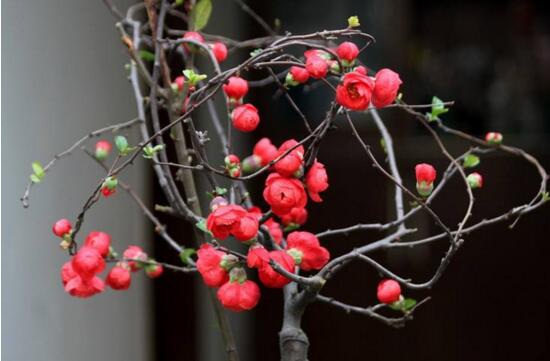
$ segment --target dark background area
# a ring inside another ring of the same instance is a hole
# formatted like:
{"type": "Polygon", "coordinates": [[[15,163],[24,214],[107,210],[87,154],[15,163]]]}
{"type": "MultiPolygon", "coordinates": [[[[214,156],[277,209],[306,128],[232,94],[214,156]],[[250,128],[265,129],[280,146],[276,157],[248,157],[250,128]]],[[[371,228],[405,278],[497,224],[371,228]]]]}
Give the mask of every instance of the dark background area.
{"type": "MultiPolygon", "coordinates": [[[[293,1],[249,2],[269,23],[280,18],[283,29],[296,33],[344,27],[348,16],[359,15],[363,29],[376,37],[377,43],[361,54],[361,60],[374,69],[388,67],[398,71],[402,78],[404,99],[411,104],[428,103],[433,95],[457,102],[443,120],[451,126],[481,136],[492,130],[502,131],[506,143],[522,147],[536,156],[546,168],[550,168],[550,13],[544,1],[344,1],[293,1]]],[[[522,218],[513,230],[508,229],[509,222],[485,228],[466,237],[465,243],[437,285],[429,292],[404,291],[417,300],[427,296],[433,297],[403,329],[393,329],[364,316],[350,315],[324,304],[314,304],[306,311],[303,326],[311,341],[310,360],[550,360],[550,313],[548,256],[550,249],[550,208],[546,207],[522,218]]],[[[328,168],[331,186],[323,195],[324,203],[309,205],[310,217],[305,229],[313,232],[360,223],[384,221],[393,217],[393,187],[373,169],[343,120],[324,142],[318,157],[328,168]]],[[[197,357],[193,327],[177,327],[184,322],[188,325],[198,322],[194,314],[197,301],[187,293],[197,281],[185,276],[172,275],[158,280],[155,285],[157,359],[170,359],[184,348],[190,360],[197,357]],[[175,307],[188,310],[175,316],[172,311],[175,307]]],[[[482,158],[478,171],[484,175],[485,187],[475,192],[474,221],[500,214],[515,205],[526,203],[537,193],[539,182],[535,170],[520,159],[500,153],[482,158]]],[[[446,164],[433,142],[413,118],[395,108],[380,112],[393,135],[398,161],[405,184],[414,188],[414,164],[421,162],[432,162],[441,173],[446,164]]],[[[278,337],[282,313],[282,291],[262,288],[262,300],[252,313],[254,356],[256,360],[278,360],[278,337]]],[[[276,87],[266,87],[251,98],[262,114],[262,122],[251,143],[263,136],[270,136],[277,145],[289,137],[289,128],[296,139],[304,135],[301,122],[282,97],[273,96],[276,87]]],[[[424,247],[374,254],[375,258],[400,275],[421,281],[431,277],[447,247],[443,242],[424,247]]],[[[346,268],[322,292],[351,304],[366,306],[376,303],[375,288],[381,276],[363,264],[356,263],[346,268]]],[[[461,183],[456,178],[437,199],[433,207],[449,225],[457,224],[465,209],[467,199],[461,183]]],[[[328,93],[322,87],[305,94],[299,88],[291,92],[313,122],[320,120],[326,110],[328,93]]],[[[375,232],[361,232],[345,237],[326,238],[324,244],[334,256],[384,236],[375,232]]],[[[380,138],[367,116],[358,116],[356,123],[365,139],[376,148],[380,138]]],[[[419,215],[410,222],[421,229],[414,237],[422,237],[439,231],[427,216],[419,215]]],[[[248,37],[264,36],[263,30],[247,17],[242,31],[248,37]]],[[[456,155],[467,149],[467,143],[443,135],[445,142],[456,155]]],[[[191,237],[191,228],[166,219],[167,225],[184,239],[191,237]]],[[[174,255],[158,242],[157,252],[169,263],[174,255]]],[[[261,181],[251,184],[257,201],[261,203],[261,181]]],[[[383,158],[382,151],[376,149],[379,159],[383,158]]]]}

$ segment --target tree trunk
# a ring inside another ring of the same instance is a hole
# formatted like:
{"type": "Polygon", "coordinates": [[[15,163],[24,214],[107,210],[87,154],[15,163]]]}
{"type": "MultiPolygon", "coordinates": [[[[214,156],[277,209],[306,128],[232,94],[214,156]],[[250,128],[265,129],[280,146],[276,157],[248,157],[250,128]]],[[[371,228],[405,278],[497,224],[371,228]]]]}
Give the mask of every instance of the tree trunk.
{"type": "Polygon", "coordinates": [[[307,357],[309,345],[309,341],[307,336],[301,328],[301,319],[306,305],[297,298],[297,291],[296,284],[292,283],[284,287],[284,315],[282,328],[279,334],[280,351],[281,355],[281,361],[307,361],[307,357]]]}

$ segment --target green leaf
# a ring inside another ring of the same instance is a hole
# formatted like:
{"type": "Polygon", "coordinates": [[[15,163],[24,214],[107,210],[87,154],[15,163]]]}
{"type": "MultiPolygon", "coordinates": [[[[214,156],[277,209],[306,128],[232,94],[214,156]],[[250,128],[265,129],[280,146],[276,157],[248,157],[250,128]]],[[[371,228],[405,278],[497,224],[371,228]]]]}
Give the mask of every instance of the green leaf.
{"type": "Polygon", "coordinates": [[[384,138],[381,138],[380,141],[380,145],[385,154],[387,154],[387,147],[386,142],[384,138]]]}
{"type": "Polygon", "coordinates": [[[256,49],[251,52],[250,51],[250,56],[253,57],[254,57],[260,54],[261,53],[263,49],[259,48],[256,49]]]}
{"type": "Polygon", "coordinates": [[[404,312],[407,311],[411,310],[417,303],[417,301],[411,298],[405,298],[402,303],[402,309],[404,312]]]}
{"type": "Polygon", "coordinates": [[[480,158],[477,156],[473,154],[468,154],[464,159],[463,163],[463,167],[466,168],[472,168],[476,166],[480,163],[480,158]]]}
{"type": "Polygon", "coordinates": [[[543,202],[544,201],[546,201],[550,200],[550,193],[548,192],[544,192],[542,195],[543,202]]]}
{"type": "Polygon", "coordinates": [[[184,71],[183,69],[183,74],[187,80],[186,79],[186,83],[190,86],[194,86],[200,82],[201,81],[207,78],[207,75],[203,74],[199,74],[195,73],[195,71],[191,69],[185,69],[184,71]]]}
{"type": "Polygon", "coordinates": [[[36,161],[31,164],[35,176],[39,178],[40,180],[44,177],[45,173],[44,169],[43,168],[40,163],[41,162],[36,161]]]}
{"type": "Polygon", "coordinates": [[[441,115],[448,112],[450,110],[449,109],[445,107],[444,102],[439,98],[435,96],[432,99],[432,106],[431,113],[427,113],[428,119],[431,122],[439,119],[439,115],[441,115]]]}
{"type": "Polygon", "coordinates": [[[350,28],[359,27],[360,25],[359,19],[358,16],[352,16],[348,18],[348,25],[350,28]]]}
{"type": "Polygon", "coordinates": [[[222,196],[226,194],[227,194],[228,190],[225,188],[220,187],[216,187],[215,192],[216,195],[218,196],[222,196]]]}
{"type": "Polygon", "coordinates": [[[185,0],[175,0],[175,5],[178,6],[183,5],[183,4],[185,0]]]}
{"type": "Polygon", "coordinates": [[[199,222],[198,221],[195,225],[197,228],[206,233],[211,235],[211,233],[207,228],[206,223],[206,219],[202,218],[199,222]]]}
{"type": "Polygon", "coordinates": [[[188,265],[190,264],[191,256],[196,253],[196,250],[192,248],[185,248],[179,255],[181,260],[184,264],[188,265]]]}
{"type": "Polygon", "coordinates": [[[387,305],[392,309],[397,311],[401,311],[402,309],[402,303],[400,302],[395,302],[387,305]]]}
{"type": "Polygon", "coordinates": [[[39,183],[41,181],[39,177],[38,178],[35,174],[31,174],[30,177],[31,181],[34,183],[39,183]]]}
{"type": "Polygon", "coordinates": [[[193,8],[191,12],[191,18],[194,25],[194,30],[199,31],[204,28],[207,24],[209,20],[211,13],[212,9],[212,5],[211,0],[199,0],[193,8]]]}
{"type": "Polygon", "coordinates": [[[140,58],[146,61],[148,61],[152,62],[155,60],[155,56],[152,52],[145,50],[140,50],[139,53],[140,58]]]}

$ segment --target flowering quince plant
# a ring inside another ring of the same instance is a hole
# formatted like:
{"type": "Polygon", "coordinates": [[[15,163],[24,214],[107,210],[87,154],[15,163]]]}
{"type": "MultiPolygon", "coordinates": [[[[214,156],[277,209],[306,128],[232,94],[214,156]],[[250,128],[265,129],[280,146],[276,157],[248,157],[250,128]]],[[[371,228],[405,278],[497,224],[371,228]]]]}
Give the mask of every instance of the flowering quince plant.
{"type": "Polygon", "coordinates": [[[91,138],[117,133],[113,140],[99,140],[92,152],[85,151],[106,172],[73,221],[63,218],[55,222],[51,230],[70,257],[61,267],[61,282],[68,295],[85,298],[104,292],[106,285],[113,290],[129,290],[133,276],[142,270],[152,279],[166,274],[164,270],[199,274],[207,287],[218,289],[209,293],[230,361],[239,360],[225,310],[240,312],[256,308],[264,288],[283,289],[284,314],[280,336],[281,360],[306,360],[309,342],[299,322],[308,305],[315,302],[370,317],[391,326],[401,327],[428,298],[419,301],[407,296],[411,289],[420,296],[437,282],[460,247],[465,243],[466,235],[485,226],[512,219],[512,224],[550,199],[546,186],[548,175],[537,159],[520,149],[504,144],[502,134],[491,131],[482,139],[448,127],[442,118],[452,104],[434,96],[430,104],[408,105],[403,99],[401,74],[391,69],[372,70],[364,61],[364,55],[375,38],[361,31],[359,17],[351,16],[345,28],[297,35],[269,36],[242,42],[201,32],[210,18],[212,0],[185,2],[163,0],[132,6],[125,16],[113,7],[108,7],[118,19],[117,28],[130,56],[130,78],[137,103],[138,118],[93,131],[43,166],[38,162],[32,162],[32,174],[21,201],[28,207],[31,187],[41,182],[55,164],[91,138]],[[314,233],[308,221],[311,205],[330,207],[330,198],[337,197],[332,186],[330,159],[324,159],[318,151],[328,130],[345,121],[368,161],[387,179],[395,198],[395,217],[383,223],[363,223],[314,233]],[[473,189],[481,193],[486,174],[480,164],[483,154],[500,151],[524,159],[537,171],[541,179],[540,188],[530,202],[475,224],[470,218],[474,204],[473,189]],[[105,231],[93,231],[83,238],[80,233],[87,210],[109,204],[105,198],[122,192],[127,192],[148,217],[160,237],[180,256],[181,264],[169,264],[150,258],[143,248],[114,240],[105,231]],[[399,169],[390,133],[380,115],[380,111],[402,110],[427,130],[444,156],[432,165],[419,158],[415,168],[399,169]],[[251,147],[233,147],[234,132],[255,133],[261,128],[260,116],[269,110],[251,102],[250,93],[258,86],[272,87],[296,114],[296,121],[281,144],[265,135],[251,147]],[[419,283],[400,276],[371,258],[371,253],[392,248],[407,248],[445,241],[448,248],[430,280],[419,283]],[[376,307],[351,305],[325,294],[324,286],[338,275],[338,271],[354,261],[361,261],[388,278],[374,281],[370,293],[378,299],[376,307]],[[124,171],[141,157],[152,164],[167,204],[158,204],[152,212],[124,178],[124,171]],[[432,207],[439,193],[452,177],[461,181],[468,204],[457,226],[445,224],[432,207]],[[332,95],[323,120],[314,126],[295,101],[289,88],[307,95],[313,83],[326,86],[332,95]],[[342,254],[331,255],[331,237],[343,243],[347,234],[369,229],[386,233],[379,240],[354,248],[342,254]],[[198,228],[193,239],[175,241],[156,215],[160,213],[190,222],[198,228]],[[413,214],[426,212],[439,227],[439,233],[423,239],[403,239],[416,233],[413,214]],[[450,155],[438,132],[457,136],[475,145],[460,155],[450,155]],[[366,143],[354,124],[358,122],[373,122],[381,136],[382,149],[366,143]],[[249,57],[238,65],[224,70],[221,65],[237,50],[250,49],[249,57]],[[133,146],[123,134],[137,128],[142,140],[133,146]],[[248,192],[249,181],[258,179],[263,188],[259,195],[248,192]],[[201,58],[212,65],[206,69],[197,68],[194,58],[201,58]],[[207,194],[200,194],[195,184],[206,179],[207,194]],[[226,110],[219,115],[215,102],[217,93],[226,110]],[[205,109],[209,115],[198,123],[196,109],[205,109]],[[240,241],[239,250],[228,247],[228,238],[240,241]],[[214,147],[221,156],[209,158],[206,150],[214,147]],[[207,121],[211,123],[215,135],[205,132],[207,121]],[[208,213],[200,211],[208,201],[208,213]],[[250,77],[265,76],[251,83],[250,77]],[[120,257],[115,248],[123,249],[120,257]]]}

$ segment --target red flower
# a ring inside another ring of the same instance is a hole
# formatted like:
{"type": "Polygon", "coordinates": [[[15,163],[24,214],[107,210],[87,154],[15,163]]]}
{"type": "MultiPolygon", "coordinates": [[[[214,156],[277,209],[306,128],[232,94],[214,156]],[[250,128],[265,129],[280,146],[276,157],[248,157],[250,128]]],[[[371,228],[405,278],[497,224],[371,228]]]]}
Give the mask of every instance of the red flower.
{"type": "Polygon", "coordinates": [[[384,107],[391,104],[396,99],[399,88],[402,83],[398,73],[386,68],[378,71],[375,76],[375,84],[374,89],[372,95],[372,102],[375,107],[380,108],[384,107]]]}
{"type": "MultiPolygon", "coordinates": [[[[291,280],[280,274],[275,271],[268,263],[264,263],[264,264],[259,270],[259,277],[261,281],[266,287],[273,288],[281,288],[290,282],[291,280]]],[[[289,272],[294,273],[294,269],[295,265],[294,259],[288,254],[284,251],[277,251],[279,250],[269,252],[269,257],[289,272]]]]}
{"type": "Polygon", "coordinates": [[[239,77],[233,76],[229,78],[227,83],[222,86],[224,92],[230,99],[234,99],[235,102],[240,103],[240,100],[247,94],[248,90],[248,85],[247,81],[239,77]]]}
{"type": "Polygon", "coordinates": [[[283,231],[279,223],[274,220],[272,219],[274,218],[270,218],[264,222],[263,226],[267,229],[273,240],[276,244],[280,245],[283,238],[283,231]]]}
{"type": "MultiPolygon", "coordinates": [[[[274,167],[277,172],[281,175],[285,177],[290,177],[294,175],[299,170],[303,163],[304,151],[304,147],[300,145],[292,150],[292,151],[275,163],[274,167]]],[[[278,149],[277,157],[279,157],[292,148],[295,147],[298,143],[295,139],[285,141],[278,149]]]]}
{"type": "Polygon", "coordinates": [[[207,219],[207,229],[212,233],[215,238],[222,240],[226,239],[236,227],[239,227],[239,224],[242,218],[247,215],[247,211],[242,206],[235,205],[218,206],[214,211],[211,212],[207,219]]]}
{"type": "Polygon", "coordinates": [[[85,246],[89,246],[96,249],[100,253],[102,257],[106,257],[109,253],[109,250],[111,242],[111,238],[109,234],[102,232],[96,231],[92,231],[86,238],[84,244],[85,246]]]}
{"type": "Polygon", "coordinates": [[[338,56],[341,60],[346,61],[351,64],[357,57],[359,53],[359,49],[358,48],[354,43],[350,42],[343,42],[337,47],[336,52],[338,56]]]}
{"type": "Polygon", "coordinates": [[[377,289],[377,297],[380,302],[386,304],[390,304],[398,301],[401,295],[401,289],[399,284],[395,280],[389,279],[385,279],[380,282],[377,289]]]}
{"type": "Polygon", "coordinates": [[[98,250],[94,248],[85,246],[81,248],[73,258],[72,261],[72,266],[74,270],[81,278],[85,280],[89,280],[97,274],[103,271],[105,267],[105,262],[98,250]]]}
{"type": "Polygon", "coordinates": [[[248,104],[241,105],[234,109],[232,113],[232,122],[234,127],[239,130],[245,132],[250,132],[256,129],[260,121],[257,108],[252,105],[247,103],[248,104]]]}
{"type": "Polygon", "coordinates": [[[247,280],[241,283],[237,281],[229,282],[220,287],[217,293],[218,300],[224,307],[233,311],[238,312],[252,309],[256,306],[260,298],[260,289],[255,282],[247,280]]]}
{"type": "Polygon", "coordinates": [[[416,181],[417,181],[416,185],[418,193],[422,196],[426,197],[430,195],[433,189],[433,183],[436,178],[436,170],[432,165],[424,163],[415,165],[416,181]]]}
{"type": "Polygon", "coordinates": [[[95,157],[100,160],[103,160],[107,158],[111,151],[112,147],[112,146],[108,141],[104,140],[101,140],[96,143],[95,150],[95,157]]]}
{"type": "Polygon", "coordinates": [[[198,258],[196,266],[206,285],[210,287],[218,287],[227,282],[229,278],[227,271],[219,265],[225,255],[224,252],[217,250],[208,244],[203,244],[197,252],[198,258]]]}
{"type": "Polygon", "coordinates": [[[261,138],[256,144],[253,149],[253,154],[260,158],[261,165],[264,166],[275,159],[277,157],[278,151],[276,147],[272,144],[269,138],[261,138]]]}
{"type": "MultiPolygon", "coordinates": [[[[146,261],[148,257],[141,247],[133,245],[130,245],[123,253],[123,258],[128,259],[134,259],[142,261],[146,261]]],[[[128,264],[133,273],[141,269],[142,265],[140,262],[136,261],[127,261],[128,264]]]]}
{"type": "Polygon", "coordinates": [[[299,84],[302,84],[308,81],[309,77],[309,72],[304,68],[296,66],[292,66],[287,74],[285,81],[287,85],[296,86],[299,84]]]}
{"type": "Polygon", "coordinates": [[[310,197],[314,202],[322,202],[322,200],[318,193],[325,191],[329,187],[328,180],[328,176],[325,168],[323,164],[319,162],[315,161],[309,170],[306,176],[305,183],[306,181],[307,190],[310,197]]]}
{"type": "Polygon", "coordinates": [[[269,262],[270,257],[268,252],[261,244],[257,244],[251,246],[248,251],[247,258],[247,263],[248,267],[253,268],[262,268],[265,263],[269,262]]]}
{"type": "MultiPolygon", "coordinates": [[[[200,43],[204,43],[204,39],[200,33],[192,31],[187,31],[183,36],[184,39],[191,40],[200,43]]],[[[184,49],[185,49],[190,52],[195,50],[195,46],[191,44],[184,43],[183,45],[184,49]]]]}
{"type": "Polygon", "coordinates": [[[163,272],[163,266],[160,264],[150,264],[145,267],[145,271],[148,277],[152,278],[153,279],[159,277],[163,272]]]}
{"type": "Polygon", "coordinates": [[[312,78],[319,79],[325,77],[328,71],[328,65],[326,61],[322,58],[318,56],[310,56],[306,58],[306,69],[309,74],[312,78]]]}
{"type": "Polygon", "coordinates": [[[293,208],[291,211],[281,216],[281,220],[284,225],[286,226],[294,224],[295,225],[302,225],[307,221],[308,213],[306,209],[304,208],[293,208]]]}
{"type": "Polygon", "coordinates": [[[212,51],[215,57],[218,62],[223,62],[227,57],[228,50],[225,44],[221,42],[216,42],[212,44],[212,51]]]}
{"type": "Polygon", "coordinates": [[[55,235],[59,237],[62,237],[71,232],[72,228],[71,222],[67,219],[60,219],[53,224],[52,230],[55,235]]]}
{"type": "Polygon", "coordinates": [[[344,75],[343,79],[343,83],[337,86],[336,95],[336,99],[339,104],[348,109],[362,111],[368,108],[374,87],[374,81],[369,77],[358,72],[351,72],[344,75]]]}
{"type": "Polygon", "coordinates": [[[233,228],[231,232],[234,236],[236,238],[240,241],[244,242],[249,241],[257,236],[259,228],[259,221],[257,216],[253,213],[249,213],[240,219],[239,223],[233,228]]]}
{"type": "Polygon", "coordinates": [[[297,258],[301,260],[299,264],[300,268],[306,271],[315,269],[317,270],[322,268],[327,263],[330,258],[330,254],[327,249],[321,246],[317,237],[313,234],[309,232],[291,232],[287,237],[287,250],[294,250],[294,253],[299,253],[297,258]]]}
{"type": "Polygon", "coordinates": [[[294,208],[303,208],[307,203],[307,197],[302,183],[298,179],[285,178],[276,173],[271,173],[266,180],[266,186],[263,192],[263,197],[277,216],[282,216],[289,212],[294,208]]]}
{"type": "Polygon", "coordinates": [[[72,296],[84,298],[90,297],[104,290],[104,282],[100,278],[95,276],[88,280],[83,279],[77,275],[67,283],[64,290],[72,296]]]}
{"type": "Polygon", "coordinates": [[[71,260],[62,265],[61,276],[63,285],[66,292],[73,296],[82,297],[82,298],[89,297],[97,293],[101,292],[104,288],[104,284],[101,279],[97,277],[93,277],[88,280],[84,280],[74,271],[71,260]]]}
{"type": "Polygon", "coordinates": [[[106,279],[105,283],[113,289],[116,290],[125,290],[129,288],[131,283],[131,273],[128,266],[116,265],[109,272],[106,279]]]}

